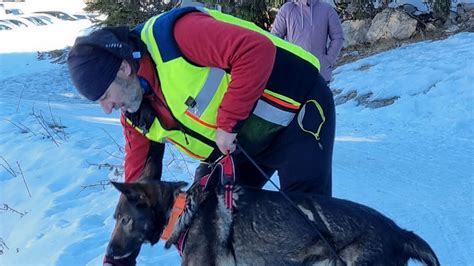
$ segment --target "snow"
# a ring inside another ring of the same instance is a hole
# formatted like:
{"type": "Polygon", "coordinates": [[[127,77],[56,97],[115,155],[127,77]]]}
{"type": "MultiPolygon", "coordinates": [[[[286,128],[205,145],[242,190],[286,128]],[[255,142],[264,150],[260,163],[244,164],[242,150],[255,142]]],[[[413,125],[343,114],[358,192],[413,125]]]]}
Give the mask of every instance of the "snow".
{"type": "MultiPolygon", "coordinates": [[[[371,206],[395,220],[400,226],[414,231],[425,239],[437,253],[442,265],[471,265],[474,261],[473,221],[474,125],[473,117],[474,89],[474,33],[460,33],[445,40],[406,45],[397,49],[363,59],[337,68],[331,86],[345,94],[355,90],[360,95],[371,93],[370,100],[398,97],[394,104],[378,109],[367,108],[352,100],[337,106],[337,132],[333,164],[334,196],[347,199],[371,206]]],[[[69,80],[66,66],[37,59],[37,52],[62,48],[73,43],[71,32],[79,34],[78,28],[65,24],[62,31],[42,31],[44,38],[56,38],[47,44],[39,42],[26,31],[0,32],[0,166],[0,265],[100,265],[114,222],[112,216],[119,194],[105,180],[122,180],[123,140],[118,114],[105,115],[97,104],[86,101],[78,95],[69,80]],[[41,125],[41,121],[66,128],[53,130],[41,125]]],[[[189,181],[197,163],[169,146],[165,156],[164,179],[189,181]]],[[[180,259],[175,249],[165,250],[161,242],[153,247],[143,246],[137,265],[180,265],[180,259]]]]}

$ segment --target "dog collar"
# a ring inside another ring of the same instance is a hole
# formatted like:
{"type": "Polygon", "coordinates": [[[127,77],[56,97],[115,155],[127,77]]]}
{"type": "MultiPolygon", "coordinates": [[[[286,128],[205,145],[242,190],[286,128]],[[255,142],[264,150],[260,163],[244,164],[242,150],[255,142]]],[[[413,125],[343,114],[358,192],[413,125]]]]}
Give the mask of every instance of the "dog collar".
{"type": "Polygon", "coordinates": [[[179,193],[175,200],[172,208],[170,217],[167,224],[162,233],[161,238],[162,240],[166,241],[168,240],[179,217],[183,212],[185,207],[186,201],[186,195],[184,192],[180,192],[182,193],[179,193]]]}

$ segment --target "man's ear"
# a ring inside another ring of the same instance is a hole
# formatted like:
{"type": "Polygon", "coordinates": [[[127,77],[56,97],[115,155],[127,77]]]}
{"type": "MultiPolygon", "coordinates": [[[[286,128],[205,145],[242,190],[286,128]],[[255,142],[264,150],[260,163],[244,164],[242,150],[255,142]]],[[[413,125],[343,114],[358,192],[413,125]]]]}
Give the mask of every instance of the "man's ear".
{"type": "Polygon", "coordinates": [[[122,62],[118,72],[117,71],[117,76],[120,78],[125,79],[131,75],[132,73],[132,67],[128,61],[124,59],[122,62]]]}

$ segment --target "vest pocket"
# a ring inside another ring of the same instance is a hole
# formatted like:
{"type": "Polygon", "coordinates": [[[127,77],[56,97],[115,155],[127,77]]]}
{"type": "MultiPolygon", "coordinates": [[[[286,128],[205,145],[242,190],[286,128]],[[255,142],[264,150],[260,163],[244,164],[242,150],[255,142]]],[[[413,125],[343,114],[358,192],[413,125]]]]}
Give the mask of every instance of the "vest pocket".
{"type": "Polygon", "coordinates": [[[320,140],[320,134],[322,127],[324,124],[326,119],[324,113],[323,109],[317,100],[312,99],[307,101],[302,107],[298,115],[298,123],[300,127],[303,131],[308,133],[314,136],[316,140],[320,140]]]}
{"type": "Polygon", "coordinates": [[[264,150],[270,145],[272,141],[285,127],[280,125],[269,122],[259,117],[252,113],[240,129],[237,135],[238,142],[243,146],[250,155],[255,155],[264,150]]]}

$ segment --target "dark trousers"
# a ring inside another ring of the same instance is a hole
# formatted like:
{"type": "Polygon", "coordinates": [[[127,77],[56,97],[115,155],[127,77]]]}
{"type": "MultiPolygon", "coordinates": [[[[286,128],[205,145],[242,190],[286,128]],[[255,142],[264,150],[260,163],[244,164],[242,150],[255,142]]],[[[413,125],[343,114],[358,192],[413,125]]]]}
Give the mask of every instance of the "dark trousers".
{"type": "MultiPolygon", "coordinates": [[[[296,118],[274,138],[268,148],[258,154],[252,155],[253,159],[269,177],[276,171],[278,172],[281,190],[285,192],[296,192],[311,193],[332,196],[332,160],[335,132],[335,108],[332,93],[324,80],[321,77],[306,99],[315,99],[322,108],[326,120],[321,128],[319,141],[313,135],[302,130],[296,118]]],[[[237,150],[233,155],[236,165],[237,178],[236,182],[240,185],[262,188],[267,180],[246,157],[243,153],[237,150]]],[[[322,119],[318,110],[314,105],[308,104],[305,109],[305,113],[302,124],[305,129],[316,132],[322,119]]],[[[198,169],[197,176],[203,175],[203,169],[198,169]]],[[[208,167],[203,165],[202,168],[208,167]]]]}

